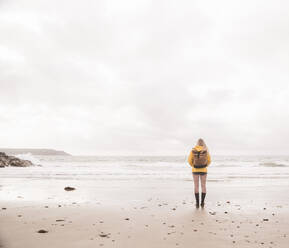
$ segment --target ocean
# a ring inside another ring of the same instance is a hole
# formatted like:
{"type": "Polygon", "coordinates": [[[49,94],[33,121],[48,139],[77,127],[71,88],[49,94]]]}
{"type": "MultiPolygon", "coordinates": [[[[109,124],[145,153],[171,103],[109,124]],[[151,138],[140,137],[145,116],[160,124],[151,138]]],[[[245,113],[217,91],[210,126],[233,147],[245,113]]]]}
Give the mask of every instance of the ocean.
{"type": "MultiPolygon", "coordinates": [[[[0,168],[0,178],[50,179],[69,180],[120,180],[124,181],[139,180],[163,180],[172,181],[176,180],[181,181],[192,181],[191,167],[187,162],[187,156],[33,156],[30,154],[18,154],[19,158],[32,160],[31,161],[42,166],[37,166],[22,168],[10,167],[0,168]]],[[[289,184],[289,156],[279,156],[274,157],[266,156],[212,156],[212,162],[208,169],[208,174],[207,178],[208,182],[229,182],[234,183],[275,184],[289,184]]]]}

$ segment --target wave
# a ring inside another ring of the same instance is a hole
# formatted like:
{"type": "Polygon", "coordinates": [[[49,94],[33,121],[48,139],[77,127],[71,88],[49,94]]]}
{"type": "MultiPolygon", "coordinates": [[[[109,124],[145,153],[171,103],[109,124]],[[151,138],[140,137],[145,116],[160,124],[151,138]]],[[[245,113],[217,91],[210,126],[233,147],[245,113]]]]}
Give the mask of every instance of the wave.
{"type": "Polygon", "coordinates": [[[40,161],[30,153],[26,153],[22,154],[18,154],[14,156],[16,157],[23,160],[27,160],[31,161],[34,165],[39,165],[40,163],[40,161]]]}
{"type": "Polygon", "coordinates": [[[213,166],[222,167],[237,167],[241,165],[233,164],[216,164],[213,166]]]}
{"type": "Polygon", "coordinates": [[[259,165],[269,167],[286,167],[289,165],[277,163],[271,162],[262,162],[264,163],[259,163],[259,165]]]}

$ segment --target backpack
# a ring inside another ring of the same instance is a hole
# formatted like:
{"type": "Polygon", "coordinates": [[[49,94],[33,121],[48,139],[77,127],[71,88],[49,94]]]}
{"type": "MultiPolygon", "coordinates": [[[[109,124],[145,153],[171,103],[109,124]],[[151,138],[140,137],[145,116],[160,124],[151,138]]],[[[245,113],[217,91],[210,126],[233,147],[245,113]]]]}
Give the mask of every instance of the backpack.
{"type": "Polygon", "coordinates": [[[207,167],[208,160],[207,159],[207,151],[206,149],[204,150],[199,151],[195,149],[193,149],[192,152],[194,156],[194,162],[193,160],[194,164],[193,162],[195,168],[202,168],[207,167]]]}

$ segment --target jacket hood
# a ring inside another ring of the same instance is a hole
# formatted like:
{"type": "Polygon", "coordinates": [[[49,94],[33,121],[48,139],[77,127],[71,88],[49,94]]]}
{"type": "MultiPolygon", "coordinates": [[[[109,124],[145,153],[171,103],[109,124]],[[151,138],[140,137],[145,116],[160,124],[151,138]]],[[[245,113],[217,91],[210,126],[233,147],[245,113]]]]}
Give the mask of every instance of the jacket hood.
{"type": "Polygon", "coordinates": [[[197,145],[193,148],[196,149],[194,150],[201,151],[206,149],[202,146],[197,145]]]}

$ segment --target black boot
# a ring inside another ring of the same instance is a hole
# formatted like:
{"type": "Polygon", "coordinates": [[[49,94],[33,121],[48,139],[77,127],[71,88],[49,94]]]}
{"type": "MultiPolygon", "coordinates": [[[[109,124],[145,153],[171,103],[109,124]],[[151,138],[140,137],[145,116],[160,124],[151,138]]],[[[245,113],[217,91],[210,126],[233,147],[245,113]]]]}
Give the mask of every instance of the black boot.
{"type": "Polygon", "coordinates": [[[203,208],[205,204],[204,202],[206,194],[207,193],[203,193],[202,191],[201,200],[201,207],[203,208]]]}
{"type": "Polygon", "coordinates": [[[195,193],[196,204],[196,208],[199,208],[199,193],[195,193]]]}

